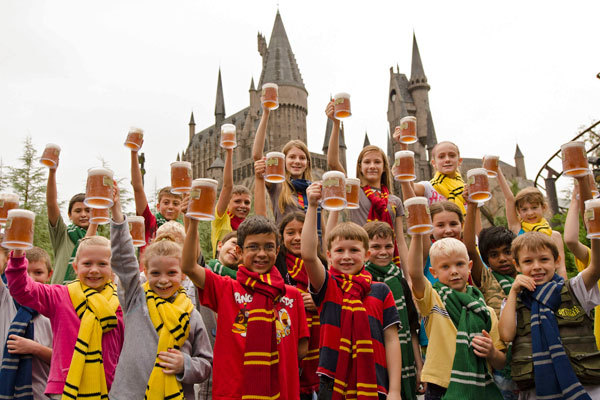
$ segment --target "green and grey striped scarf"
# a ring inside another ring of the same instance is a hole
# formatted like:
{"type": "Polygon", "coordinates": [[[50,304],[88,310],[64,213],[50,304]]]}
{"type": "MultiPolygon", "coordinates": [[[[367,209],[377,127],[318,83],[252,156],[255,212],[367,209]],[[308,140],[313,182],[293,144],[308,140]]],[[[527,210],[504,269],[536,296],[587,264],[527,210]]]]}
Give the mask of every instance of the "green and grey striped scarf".
{"type": "Polygon", "coordinates": [[[207,262],[207,267],[212,271],[217,274],[221,276],[228,276],[235,280],[237,275],[237,271],[224,265],[217,259],[212,259],[207,262]]]}

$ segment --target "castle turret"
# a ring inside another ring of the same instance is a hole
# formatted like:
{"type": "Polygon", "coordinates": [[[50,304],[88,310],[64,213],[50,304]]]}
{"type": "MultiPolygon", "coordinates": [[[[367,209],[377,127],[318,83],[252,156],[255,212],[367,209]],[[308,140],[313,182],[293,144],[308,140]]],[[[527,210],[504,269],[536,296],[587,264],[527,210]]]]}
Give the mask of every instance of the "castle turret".
{"type": "Polygon", "coordinates": [[[219,130],[225,118],[225,108],[223,91],[221,75],[221,71],[219,67],[217,90],[216,94],[215,111],[215,128],[219,130]]]}
{"type": "Polygon", "coordinates": [[[517,176],[521,178],[526,179],[526,174],[524,156],[521,151],[517,143],[514,157],[517,176]]]}
{"type": "Polygon", "coordinates": [[[370,141],[368,137],[367,131],[365,131],[365,135],[363,144],[363,148],[368,146],[370,145],[370,141]]]}
{"type": "Polygon", "coordinates": [[[190,120],[188,126],[189,124],[189,141],[191,142],[195,133],[195,128],[196,124],[195,123],[193,111],[192,110],[190,120]]]}

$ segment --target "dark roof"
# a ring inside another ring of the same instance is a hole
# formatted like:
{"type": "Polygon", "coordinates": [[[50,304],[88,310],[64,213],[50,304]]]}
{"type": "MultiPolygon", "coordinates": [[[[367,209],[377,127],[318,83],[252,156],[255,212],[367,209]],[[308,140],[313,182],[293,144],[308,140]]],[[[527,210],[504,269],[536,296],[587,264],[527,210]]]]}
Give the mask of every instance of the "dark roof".
{"type": "Polygon", "coordinates": [[[521,151],[518,144],[516,146],[515,157],[514,155],[515,160],[517,158],[524,158],[524,156],[521,151]]]}
{"type": "Polygon", "coordinates": [[[191,115],[189,125],[195,125],[194,116],[193,112],[192,110],[191,115]]]}
{"type": "Polygon", "coordinates": [[[224,167],[224,163],[222,159],[221,159],[218,155],[208,169],[213,169],[218,168],[223,169],[224,167]]]}
{"type": "Polygon", "coordinates": [[[249,90],[253,91],[255,90],[255,86],[254,81],[252,76],[251,81],[250,89],[249,90]]]}
{"type": "Polygon", "coordinates": [[[416,79],[421,79],[426,78],[418,46],[414,32],[413,33],[413,40],[412,59],[411,72],[411,76],[410,80],[413,81],[416,79]]]}
{"type": "Polygon", "coordinates": [[[405,74],[401,73],[394,73],[394,78],[399,89],[399,93],[395,94],[398,96],[399,95],[401,100],[400,104],[401,108],[400,113],[400,117],[408,116],[409,114],[406,108],[405,103],[414,103],[412,96],[409,90],[408,91],[409,82],[405,74]]]}
{"type": "Polygon", "coordinates": [[[367,131],[365,131],[365,135],[363,144],[363,148],[370,145],[370,142],[368,136],[367,131]]]}
{"type": "Polygon", "coordinates": [[[215,115],[221,115],[225,116],[225,108],[224,101],[223,88],[222,86],[221,71],[219,67],[218,80],[215,107],[215,115]]]}

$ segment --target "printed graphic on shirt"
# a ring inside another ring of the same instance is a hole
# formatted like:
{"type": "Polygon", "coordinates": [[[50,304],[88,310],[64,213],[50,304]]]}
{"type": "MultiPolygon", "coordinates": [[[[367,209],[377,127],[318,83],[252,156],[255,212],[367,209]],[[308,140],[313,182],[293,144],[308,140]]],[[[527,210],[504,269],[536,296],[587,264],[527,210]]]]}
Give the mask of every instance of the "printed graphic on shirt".
{"type": "MultiPolygon", "coordinates": [[[[244,304],[243,308],[239,310],[232,327],[232,332],[241,335],[242,337],[246,337],[247,326],[248,322],[249,312],[246,307],[246,304],[244,304]]],[[[235,292],[236,301],[239,294],[235,292]]]]}
{"type": "MultiPolygon", "coordinates": [[[[294,301],[295,300],[286,296],[282,296],[276,306],[277,317],[276,324],[277,343],[279,344],[283,338],[291,334],[291,318],[286,308],[292,309],[294,301]]],[[[238,312],[238,313],[232,326],[232,332],[246,338],[249,313],[247,305],[253,301],[253,296],[247,293],[243,294],[236,292],[234,294],[235,302],[243,306],[238,312]]]]}
{"type": "Polygon", "coordinates": [[[276,322],[277,340],[277,344],[279,344],[283,338],[291,334],[291,319],[286,309],[283,308],[278,311],[278,319],[276,322]]]}

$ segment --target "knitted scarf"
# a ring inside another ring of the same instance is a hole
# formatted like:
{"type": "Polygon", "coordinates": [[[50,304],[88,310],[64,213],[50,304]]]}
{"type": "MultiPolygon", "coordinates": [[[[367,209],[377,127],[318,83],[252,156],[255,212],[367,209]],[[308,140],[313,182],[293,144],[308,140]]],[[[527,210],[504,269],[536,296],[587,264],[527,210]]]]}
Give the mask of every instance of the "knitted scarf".
{"type": "Polygon", "coordinates": [[[573,370],[560,338],[557,320],[554,313],[558,310],[561,303],[561,290],[565,282],[563,278],[555,274],[550,282],[537,286],[534,292],[526,290],[521,291],[520,297],[524,304],[531,312],[531,330],[534,376],[536,384],[536,397],[547,399],[590,399],[573,370]]]}
{"type": "Polygon", "coordinates": [[[486,359],[475,355],[472,348],[472,341],[473,337],[481,335],[482,330],[490,331],[492,322],[489,310],[487,308],[481,293],[477,288],[469,285],[466,292],[456,291],[437,281],[433,286],[439,295],[452,321],[457,328],[456,351],[451,374],[450,383],[443,399],[495,399],[502,400],[502,396],[488,371],[486,359]]]}
{"type": "Polygon", "coordinates": [[[238,217],[236,216],[228,210],[226,212],[230,219],[230,225],[233,231],[237,231],[239,226],[245,219],[245,218],[238,217]]]}
{"type": "MultiPolygon", "coordinates": [[[[39,313],[29,307],[21,306],[15,301],[17,312],[10,326],[4,347],[3,357],[0,372],[0,399],[10,399],[14,398],[28,400],[33,400],[32,381],[32,354],[9,354],[7,343],[9,335],[17,335],[32,340],[34,336],[34,324],[32,320],[39,313]]],[[[4,275],[2,275],[2,280],[6,283],[4,275]]]]}
{"type": "Polygon", "coordinates": [[[370,332],[368,315],[363,303],[364,298],[368,295],[371,289],[372,276],[363,269],[355,275],[348,275],[331,268],[330,273],[343,293],[340,321],[340,341],[332,396],[332,400],[350,399],[365,400],[378,396],[375,368],[374,348],[370,332]]]}
{"type": "Polygon", "coordinates": [[[410,327],[406,303],[406,296],[411,296],[411,293],[404,294],[404,288],[402,284],[402,271],[393,263],[383,267],[374,264],[369,261],[365,265],[366,270],[372,274],[374,280],[385,283],[390,289],[393,295],[398,312],[401,324],[398,333],[401,347],[402,365],[401,387],[402,393],[402,399],[416,399],[416,374],[415,359],[412,345],[410,327]]]}
{"type": "Polygon", "coordinates": [[[145,399],[150,400],[177,399],[185,400],[182,385],[175,375],[164,373],[160,363],[159,353],[171,349],[180,349],[188,338],[190,315],[194,307],[183,287],[179,288],[173,301],[171,302],[158,296],[149,286],[148,282],[143,284],[149,316],[158,335],[158,343],[156,361],[153,368],[146,388],[145,399]]]}
{"type": "MultiPolygon", "coordinates": [[[[367,218],[367,222],[374,221],[380,221],[388,223],[392,229],[395,229],[392,219],[388,210],[389,196],[389,189],[384,185],[382,185],[381,191],[373,189],[367,185],[361,188],[371,203],[371,206],[367,218]]],[[[396,239],[394,237],[394,256],[393,261],[396,265],[400,265],[399,251],[397,245],[396,239]]]]}
{"type": "Polygon", "coordinates": [[[217,259],[212,259],[207,262],[207,267],[212,271],[217,274],[221,276],[228,276],[232,278],[232,279],[236,279],[236,277],[237,271],[231,268],[226,266],[223,264],[217,259]]]}
{"type": "Polygon", "coordinates": [[[72,223],[67,226],[67,233],[70,239],[74,246],[71,256],[68,262],[67,270],[63,279],[63,282],[70,282],[76,279],[76,274],[73,267],[73,262],[74,262],[80,240],[84,238],[87,232],[86,230],[72,223]]]}
{"type": "Polygon", "coordinates": [[[509,293],[515,280],[515,278],[509,275],[507,275],[501,274],[492,270],[491,271],[491,272],[502,288],[506,296],[507,294],[507,297],[509,293]]]}
{"type": "Polygon", "coordinates": [[[62,400],[83,399],[108,399],[108,394],[102,354],[102,338],[103,334],[115,328],[118,323],[116,311],[119,306],[116,288],[111,282],[107,283],[101,291],[90,288],[77,280],[67,285],[71,301],[76,312],[81,321],[77,339],[70,366],[65,383],[62,400]]]}
{"type": "MultiPolygon", "coordinates": [[[[166,218],[159,212],[158,212],[155,214],[154,215],[156,219],[157,228],[161,226],[167,222],[166,218]]],[[[175,221],[183,225],[183,220],[179,215],[178,217],[175,221]]]]}
{"type": "Polygon", "coordinates": [[[277,399],[280,395],[279,368],[279,356],[276,333],[276,315],[275,304],[285,292],[285,285],[280,273],[276,268],[271,268],[270,272],[261,275],[252,271],[239,264],[237,276],[237,280],[248,292],[252,293],[253,301],[249,304],[250,308],[247,328],[244,358],[244,368],[242,381],[244,390],[242,399],[252,400],[261,399],[277,399]]]}
{"type": "Polygon", "coordinates": [[[462,177],[458,171],[456,171],[455,176],[451,177],[437,172],[434,177],[430,182],[435,190],[449,201],[450,201],[458,205],[462,211],[464,216],[466,214],[465,201],[462,195],[465,186],[462,177]]]}
{"type": "Polygon", "coordinates": [[[536,223],[529,223],[522,221],[521,223],[522,231],[527,232],[531,231],[544,233],[550,236],[552,235],[552,229],[548,222],[544,217],[540,222],[536,223]]]}
{"type": "MultiPolygon", "coordinates": [[[[319,348],[320,332],[320,321],[318,312],[314,312],[306,310],[306,315],[309,332],[309,342],[308,353],[301,361],[300,366],[302,370],[300,378],[300,389],[301,393],[309,394],[318,390],[319,384],[319,378],[316,372],[318,368],[320,346],[319,348]]],[[[302,259],[297,257],[288,251],[285,257],[288,274],[296,283],[296,288],[303,293],[308,293],[308,276],[302,259]]]]}
{"type": "MultiPolygon", "coordinates": [[[[297,195],[298,204],[301,209],[306,212],[308,205],[308,201],[306,191],[312,182],[304,179],[295,179],[291,178],[291,183],[297,195]]],[[[320,241],[322,237],[321,216],[322,209],[320,205],[317,208],[317,232],[320,241]]]]}

